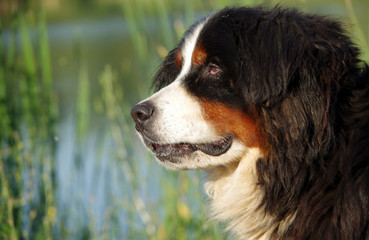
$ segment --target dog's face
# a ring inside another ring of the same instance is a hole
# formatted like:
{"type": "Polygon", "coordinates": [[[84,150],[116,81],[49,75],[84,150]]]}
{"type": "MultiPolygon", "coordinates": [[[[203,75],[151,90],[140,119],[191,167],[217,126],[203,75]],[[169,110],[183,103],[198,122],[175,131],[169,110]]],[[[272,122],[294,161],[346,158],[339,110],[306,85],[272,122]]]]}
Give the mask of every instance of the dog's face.
{"type": "Polygon", "coordinates": [[[259,134],[253,114],[252,105],[248,106],[243,102],[242,92],[238,86],[236,62],[238,58],[233,40],[230,32],[221,32],[230,29],[222,27],[220,21],[215,21],[210,17],[195,24],[186,34],[179,46],[168,55],[156,77],[158,81],[163,82],[168,85],[141,102],[132,109],[132,115],[136,123],[136,128],[146,146],[153,152],[163,165],[172,169],[189,169],[206,168],[230,162],[243,156],[251,148],[259,147],[259,134]],[[213,26],[216,22],[220,26],[213,26]]]}
{"type": "Polygon", "coordinates": [[[155,77],[154,82],[159,91],[133,108],[131,113],[136,123],[136,128],[146,145],[166,167],[174,169],[184,169],[207,168],[239,160],[247,155],[250,149],[259,148],[263,157],[272,158],[275,153],[283,157],[307,156],[307,146],[323,144],[327,129],[329,109],[337,90],[335,86],[351,63],[349,57],[345,61],[338,60],[345,56],[351,56],[355,52],[354,48],[345,48],[348,52],[342,53],[342,44],[350,42],[342,36],[340,26],[334,22],[308,15],[303,18],[299,17],[293,12],[269,11],[258,8],[223,9],[194,24],[185,34],[178,46],[168,54],[155,77]],[[329,45],[321,39],[330,39],[329,45]]]}

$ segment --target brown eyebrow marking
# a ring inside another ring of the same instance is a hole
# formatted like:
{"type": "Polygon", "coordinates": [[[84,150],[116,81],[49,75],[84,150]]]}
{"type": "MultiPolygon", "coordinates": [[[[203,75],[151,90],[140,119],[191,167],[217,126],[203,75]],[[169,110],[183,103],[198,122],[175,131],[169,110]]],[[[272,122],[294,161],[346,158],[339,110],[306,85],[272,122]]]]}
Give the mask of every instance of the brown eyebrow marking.
{"type": "Polygon", "coordinates": [[[180,50],[177,50],[176,53],[176,57],[175,62],[177,67],[180,68],[181,68],[182,64],[182,54],[180,50]]]}
{"type": "Polygon", "coordinates": [[[207,57],[207,53],[204,48],[200,45],[197,45],[194,50],[192,56],[192,61],[193,65],[198,66],[200,66],[204,64],[207,57]]]}

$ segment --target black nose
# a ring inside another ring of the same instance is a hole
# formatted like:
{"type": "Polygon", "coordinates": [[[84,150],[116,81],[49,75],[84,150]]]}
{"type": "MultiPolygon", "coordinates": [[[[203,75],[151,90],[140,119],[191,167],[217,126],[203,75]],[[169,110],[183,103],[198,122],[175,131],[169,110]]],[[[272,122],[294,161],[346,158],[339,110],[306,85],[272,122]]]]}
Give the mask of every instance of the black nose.
{"type": "Polygon", "coordinates": [[[154,110],[154,107],[148,102],[144,102],[134,106],[131,110],[131,115],[136,124],[136,127],[137,131],[142,131],[150,118],[153,114],[154,110]]]}

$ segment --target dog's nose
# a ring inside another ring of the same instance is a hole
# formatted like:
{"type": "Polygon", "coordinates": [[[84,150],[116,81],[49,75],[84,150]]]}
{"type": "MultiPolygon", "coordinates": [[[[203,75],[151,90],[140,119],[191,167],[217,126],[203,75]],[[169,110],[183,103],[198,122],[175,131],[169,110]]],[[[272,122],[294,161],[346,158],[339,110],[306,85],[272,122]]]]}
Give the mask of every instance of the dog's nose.
{"type": "Polygon", "coordinates": [[[145,125],[153,114],[154,110],[154,107],[148,102],[144,102],[134,106],[131,110],[131,115],[136,124],[136,127],[137,131],[142,131],[145,125]]]}

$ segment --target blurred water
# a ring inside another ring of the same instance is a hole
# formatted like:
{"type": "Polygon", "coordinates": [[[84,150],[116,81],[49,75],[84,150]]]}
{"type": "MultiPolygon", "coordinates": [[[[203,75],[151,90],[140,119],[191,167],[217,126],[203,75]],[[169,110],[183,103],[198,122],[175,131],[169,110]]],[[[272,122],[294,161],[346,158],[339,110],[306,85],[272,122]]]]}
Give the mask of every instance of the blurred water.
{"type": "MultiPolygon", "coordinates": [[[[75,119],[70,114],[60,125],[60,133],[58,146],[56,151],[57,187],[57,200],[60,213],[59,217],[65,221],[68,227],[69,231],[73,232],[72,236],[77,236],[80,229],[89,225],[93,221],[94,229],[100,230],[105,220],[105,216],[110,209],[108,208],[116,205],[112,201],[120,198],[124,199],[124,195],[125,187],[118,187],[127,183],[121,179],[117,179],[117,175],[121,175],[119,162],[117,162],[111,157],[111,153],[114,149],[111,139],[109,139],[102,134],[94,130],[89,131],[84,142],[79,144],[76,141],[75,119]]],[[[125,212],[121,210],[118,214],[120,218],[125,218],[125,212]]]]}
{"type": "MultiPolygon", "coordinates": [[[[136,89],[143,83],[136,79],[150,78],[147,72],[135,71],[142,66],[135,66],[137,58],[131,43],[126,21],[122,18],[109,18],[107,19],[78,21],[49,24],[47,29],[48,33],[53,74],[53,86],[58,98],[59,116],[57,128],[55,158],[55,173],[56,179],[55,200],[58,211],[57,220],[56,236],[65,236],[70,239],[82,238],[85,233],[81,229],[99,236],[99,232],[113,232],[118,239],[126,236],[133,221],[138,229],[142,228],[142,221],[133,215],[132,202],[132,192],[135,191],[146,203],[155,203],[158,198],[159,175],[163,171],[146,152],[133,133],[133,122],[129,121],[123,123],[125,128],[122,133],[129,143],[127,150],[127,145],[117,147],[112,137],[109,120],[106,115],[104,108],[100,109],[103,101],[101,85],[98,79],[108,63],[117,75],[117,84],[123,94],[121,107],[126,106],[122,110],[126,115],[129,111],[129,106],[138,101],[140,92],[136,89]],[[86,123],[88,130],[79,140],[77,125],[77,99],[81,89],[78,89],[79,73],[82,65],[86,66],[88,75],[89,88],[89,117],[86,123]],[[126,178],[131,174],[135,174],[136,182],[143,182],[141,187],[133,190],[132,181],[126,178]],[[127,163],[133,159],[153,162],[127,163]],[[136,172],[128,172],[132,169],[123,168],[129,164],[137,167],[132,170],[136,172]],[[158,169],[156,173],[152,171],[151,165],[158,169]],[[110,222],[116,222],[116,226],[110,226],[110,222]],[[119,150],[124,155],[117,156],[119,150]]],[[[30,232],[31,224],[28,216],[32,209],[33,201],[39,202],[38,195],[39,189],[37,184],[28,189],[26,184],[31,178],[41,178],[43,173],[38,171],[39,167],[35,165],[36,173],[32,176],[28,170],[22,173],[25,194],[32,192],[32,201],[28,202],[21,208],[25,219],[22,223],[22,231],[30,232]]],[[[2,33],[2,39],[5,49],[9,46],[10,31],[6,29],[2,33]]],[[[27,126],[21,132],[22,138],[25,144],[30,144],[27,126]]],[[[37,36],[37,29],[28,29],[30,36],[34,41],[37,36]]],[[[157,25],[152,20],[149,24],[152,31],[156,31],[157,25]]],[[[20,33],[16,33],[16,44],[21,45],[20,33]]],[[[143,92],[148,93],[149,80],[143,92]]],[[[31,182],[39,182],[35,179],[31,182]]]]}

